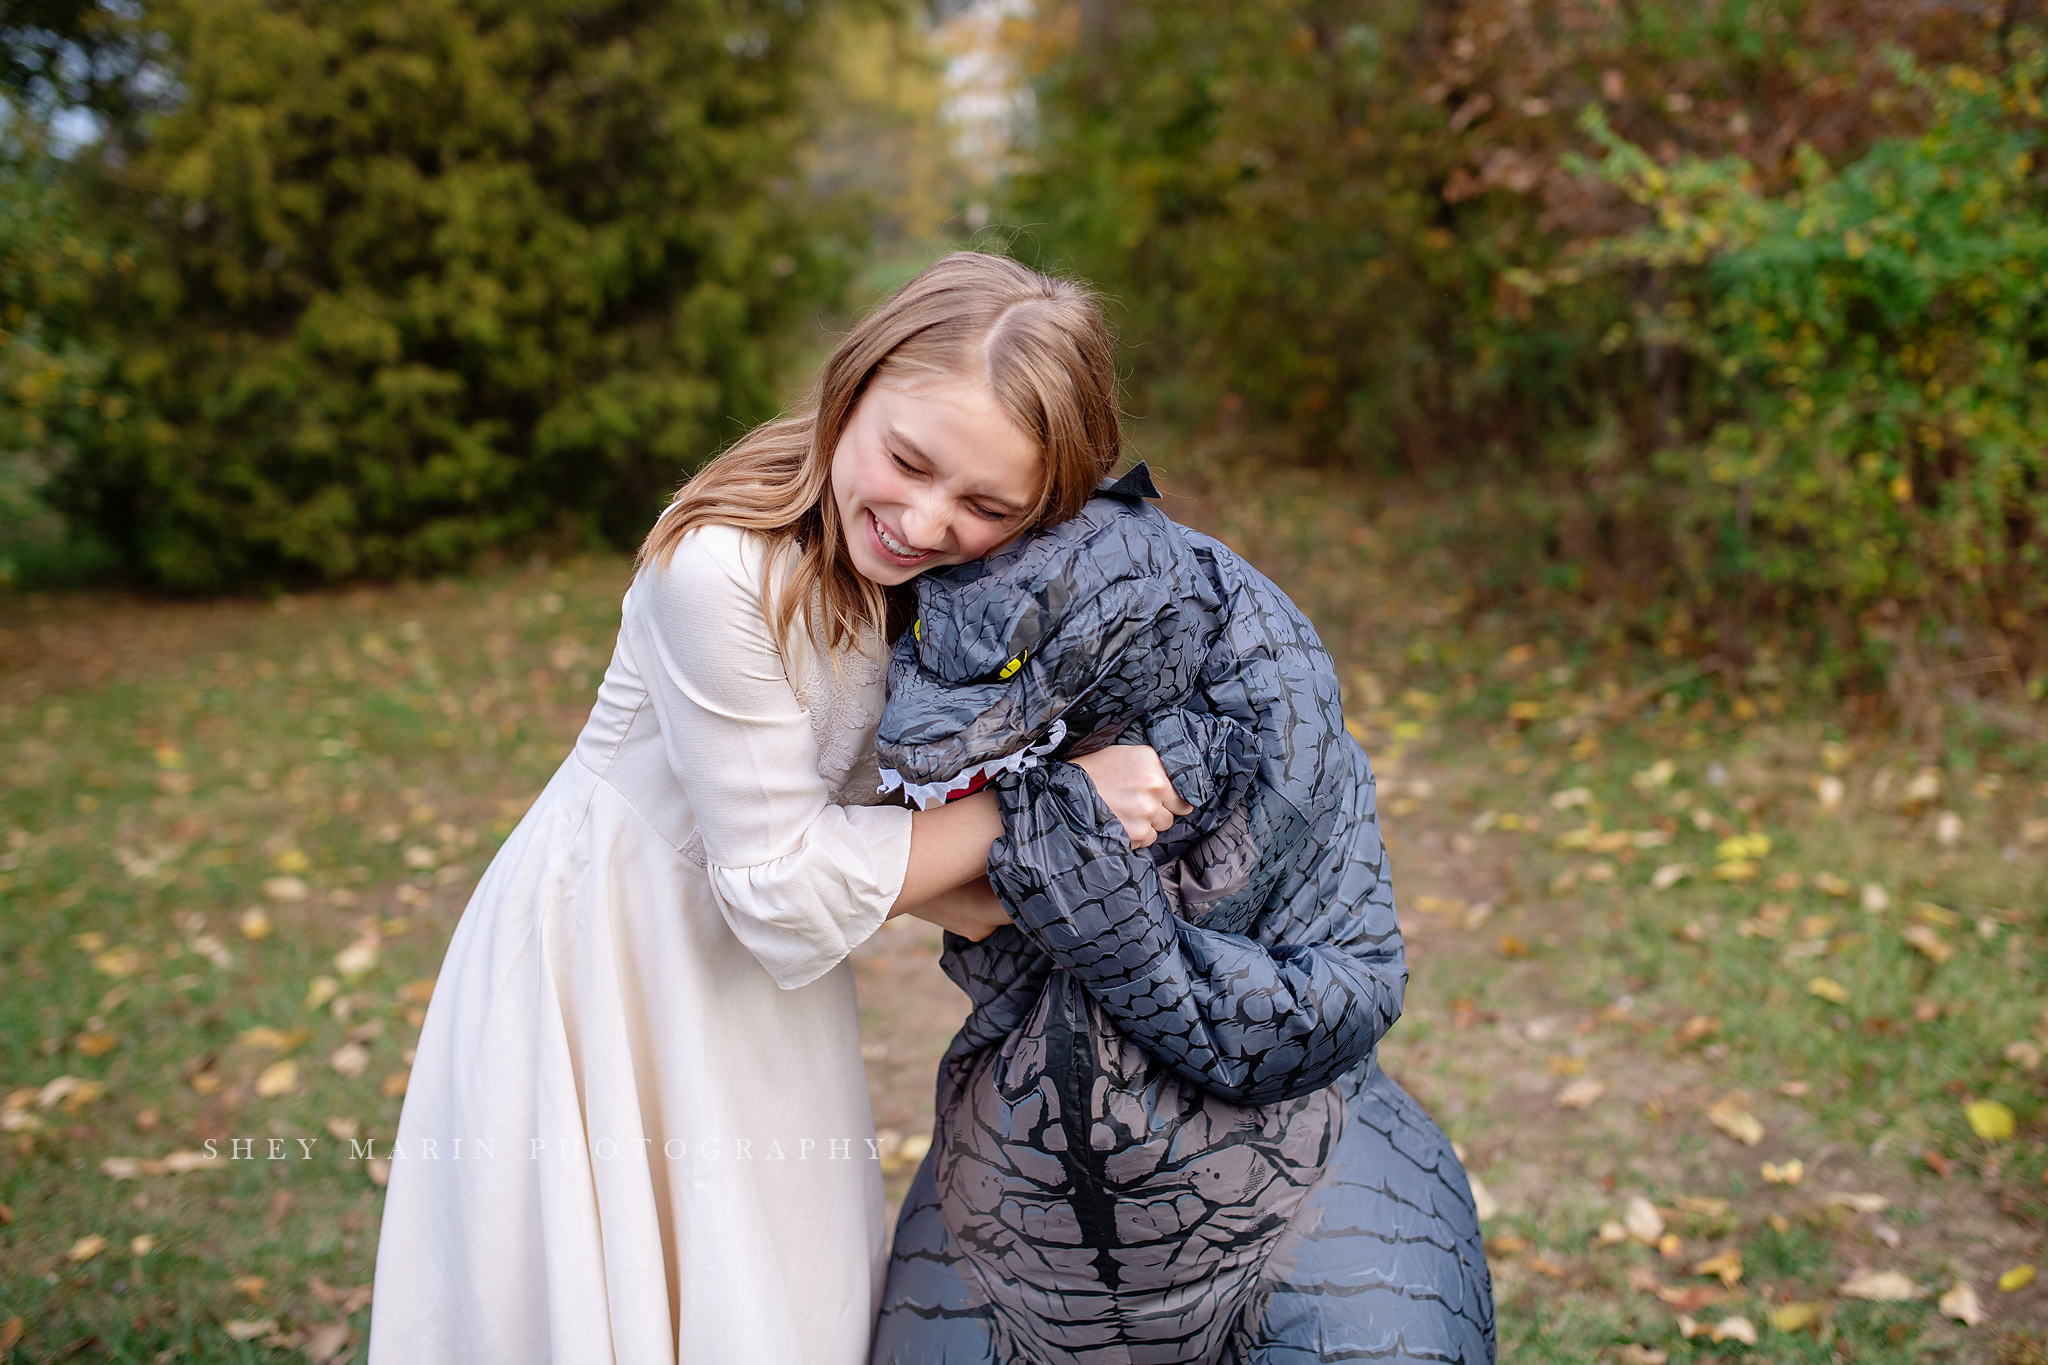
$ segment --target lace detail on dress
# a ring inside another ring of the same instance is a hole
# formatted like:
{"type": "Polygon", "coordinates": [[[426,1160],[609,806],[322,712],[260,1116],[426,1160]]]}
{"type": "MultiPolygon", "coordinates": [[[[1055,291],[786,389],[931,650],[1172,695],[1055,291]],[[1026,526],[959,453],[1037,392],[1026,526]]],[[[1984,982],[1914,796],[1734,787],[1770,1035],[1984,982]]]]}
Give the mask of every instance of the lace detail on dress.
{"type": "Polygon", "coordinates": [[[841,655],[838,668],[815,650],[806,650],[807,659],[792,687],[808,716],[819,751],[818,773],[833,788],[833,800],[838,804],[866,805],[883,804],[874,735],[886,700],[885,678],[886,661],[879,638],[869,637],[862,650],[841,655]]]}

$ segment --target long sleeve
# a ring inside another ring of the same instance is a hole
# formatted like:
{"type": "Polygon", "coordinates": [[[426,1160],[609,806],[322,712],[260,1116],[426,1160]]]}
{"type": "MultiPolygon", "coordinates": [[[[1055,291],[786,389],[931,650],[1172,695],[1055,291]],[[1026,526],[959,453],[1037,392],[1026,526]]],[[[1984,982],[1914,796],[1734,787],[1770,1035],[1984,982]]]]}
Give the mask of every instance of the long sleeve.
{"type": "Polygon", "coordinates": [[[643,571],[624,625],[658,721],[668,762],[686,793],[699,830],[713,893],[730,928],[782,988],[795,989],[825,974],[882,923],[901,890],[909,854],[910,812],[896,807],[837,806],[819,769],[819,745],[765,613],[770,552],[763,540],[731,528],[710,526],[687,535],[668,562],[643,571]]]}
{"type": "Polygon", "coordinates": [[[1134,852],[1080,768],[1054,762],[998,784],[1007,835],[991,852],[991,877],[1021,929],[1102,1004],[1130,1040],[1197,1083],[1236,1103],[1269,1103],[1314,1092],[1363,1062],[1400,1013],[1407,972],[1377,829],[1367,808],[1352,832],[1348,856],[1334,861],[1327,877],[1304,884],[1282,912],[1266,916],[1258,939],[1204,929],[1173,915],[1152,862],[1134,852]]]}

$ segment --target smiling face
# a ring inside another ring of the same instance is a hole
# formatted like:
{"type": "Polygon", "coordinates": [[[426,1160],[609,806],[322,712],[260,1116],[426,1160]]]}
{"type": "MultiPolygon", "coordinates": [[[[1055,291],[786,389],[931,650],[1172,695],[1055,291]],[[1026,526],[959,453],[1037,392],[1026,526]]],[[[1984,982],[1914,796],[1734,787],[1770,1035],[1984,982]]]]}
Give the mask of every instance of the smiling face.
{"type": "Polygon", "coordinates": [[[833,454],[831,485],[850,559],[859,574],[885,587],[904,583],[927,569],[978,559],[1004,545],[1024,529],[1038,505],[1044,472],[1038,445],[1007,418],[986,386],[960,381],[933,380],[913,383],[892,379],[875,381],[862,396],[833,454]]]}

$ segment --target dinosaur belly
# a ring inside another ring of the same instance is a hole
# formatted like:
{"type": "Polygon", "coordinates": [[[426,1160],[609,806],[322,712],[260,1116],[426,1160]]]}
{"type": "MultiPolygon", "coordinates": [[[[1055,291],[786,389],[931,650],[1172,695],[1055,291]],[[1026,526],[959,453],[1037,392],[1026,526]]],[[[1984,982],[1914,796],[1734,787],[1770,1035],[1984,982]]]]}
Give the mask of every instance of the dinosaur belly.
{"type": "Polygon", "coordinates": [[[1121,1037],[1072,978],[1055,972],[1028,1018],[1003,1044],[949,1063],[939,1093],[936,1174],[945,1221],[1016,1356],[1036,1362],[1083,1361],[1098,1365],[1204,1361],[1213,1358],[1238,1313],[1257,1288],[1266,1259],[1299,1213],[1343,1131],[1348,1112],[1333,1087],[1275,1105],[1239,1106],[1192,1085],[1121,1037]]]}

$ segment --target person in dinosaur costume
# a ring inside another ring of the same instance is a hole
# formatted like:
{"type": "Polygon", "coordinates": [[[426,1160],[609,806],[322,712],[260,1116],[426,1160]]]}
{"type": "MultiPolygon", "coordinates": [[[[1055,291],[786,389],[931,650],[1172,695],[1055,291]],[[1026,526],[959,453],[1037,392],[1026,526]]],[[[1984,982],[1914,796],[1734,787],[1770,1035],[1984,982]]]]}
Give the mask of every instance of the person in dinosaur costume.
{"type": "Polygon", "coordinates": [[[940,1066],[934,1138],[899,1217],[873,1357],[877,1365],[1143,1365],[1150,1362],[1493,1361],[1492,1293],[1469,1183],[1441,1129],[1375,1063],[1376,1044],[1400,1014],[1407,973],[1366,756],[1345,730],[1335,669],[1309,622],[1273,584],[1220,542],[1177,525],[1144,500],[1158,496],[1143,465],[1100,491],[1079,514],[988,557],[920,577],[917,622],[895,648],[878,741],[885,785],[925,805],[991,786],[1005,821],[988,876],[1015,923],[976,943],[948,934],[943,966],[973,1006],[940,1066]],[[1059,760],[1120,740],[1151,744],[1194,813],[1138,851],[1078,768],[1059,760]]]}

